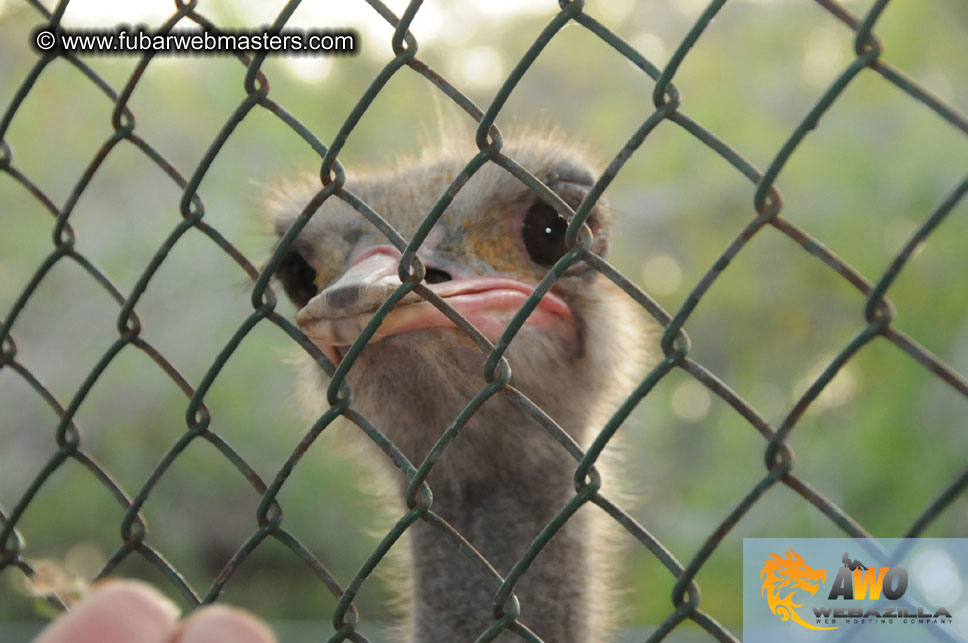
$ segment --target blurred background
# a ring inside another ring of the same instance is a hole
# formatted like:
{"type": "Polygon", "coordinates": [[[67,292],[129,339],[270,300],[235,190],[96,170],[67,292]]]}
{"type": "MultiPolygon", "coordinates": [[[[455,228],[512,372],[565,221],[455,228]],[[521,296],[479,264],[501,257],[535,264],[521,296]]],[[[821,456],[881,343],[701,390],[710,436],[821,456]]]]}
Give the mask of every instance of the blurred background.
{"type": "MultiPolygon", "coordinates": [[[[968,170],[968,137],[870,70],[864,70],[823,118],[778,176],[788,218],[875,282],[908,237],[968,170]]],[[[796,472],[878,537],[899,536],[966,464],[968,403],[956,390],[880,337],[844,368],[791,434],[796,472]]],[[[863,323],[864,298],[841,277],[775,229],[762,230],[718,279],[687,322],[692,357],[725,381],[774,426],[863,323]]],[[[816,3],[798,0],[731,0],[710,26],[674,77],[686,112],[763,170],[820,95],[853,58],[853,33],[816,3]]],[[[678,369],[662,380],[621,430],[628,467],[623,506],[685,564],[763,473],[764,438],[723,401],[678,369]]],[[[672,313],[753,215],[753,186],[740,173],[678,126],[665,121],[646,140],[606,192],[618,218],[613,263],[672,313]]],[[[524,124],[555,124],[592,146],[606,163],[652,111],[653,81],[584,28],[572,24],[553,39],[513,93],[497,122],[505,131],[524,124]]],[[[151,543],[202,593],[255,526],[258,493],[212,445],[196,439],[174,463],[143,507],[151,543]]],[[[196,386],[251,309],[248,276],[205,236],[192,229],[175,246],[136,307],[146,337],[196,386]]],[[[110,363],[76,413],[84,447],[132,496],[185,428],[186,397],[146,355],[128,346],[110,363]]],[[[95,175],[70,216],[79,249],[126,293],[179,220],[180,189],[138,150],[122,141],[95,175]]],[[[215,430],[264,478],[270,481],[311,423],[298,411],[292,341],[274,325],[261,323],[242,341],[205,398],[215,430]]],[[[42,73],[6,133],[15,165],[61,207],[111,129],[112,102],[65,60],[56,60],[42,73]]],[[[426,2],[413,24],[420,57],[483,107],[507,74],[558,8],[553,0],[426,2]]],[[[390,54],[391,29],[365,2],[306,2],[298,8],[288,26],[359,29],[358,55],[348,57],[270,56],[263,67],[271,82],[271,95],[327,144],[390,54]]],[[[41,283],[12,328],[20,359],[65,406],[116,336],[117,304],[75,263],[61,260],[41,283]]],[[[387,511],[366,488],[371,472],[343,456],[324,432],[281,491],[286,527],[346,584],[388,527],[387,511]]],[[[243,96],[244,66],[231,56],[155,57],[129,101],[139,134],[188,177],[243,96]]],[[[278,118],[257,107],[235,130],[199,186],[207,221],[258,265],[272,246],[260,223],[260,197],[281,175],[319,171],[319,157],[278,118]]],[[[961,203],[911,261],[888,293],[897,310],[895,325],[964,375],[968,367],[968,204],[961,203]]],[[[90,579],[119,544],[120,506],[87,470],[70,460],[52,475],[19,521],[29,558],[90,579]]],[[[968,110],[968,5],[958,0],[891,3],[875,29],[885,45],[884,57],[962,113],[968,110]]],[[[271,538],[258,547],[226,587],[222,597],[278,624],[284,640],[319,640],[336,602],[305,564],[271,538]]],[[[421,76],[404,67],[390,80],[351,135],[339,159],[349,171],[392,161],[437,138],[441,123],[469,120],[421,76]]],[[[820,511],[780,484],[772,489],[729,534],[698,574],[703,609],[740,636],[742,537],[843,536],[820,511]]],[[[10,368],[0,370],[0,507],[8,513],[52,454],[57,416],[10,368]]],[[[0,178],[0,313],[4,317],[51,249],[52,216],[5,173],[0,178]]],[[[703,0],[588,0],[585,10],[662,67],[708,3],[703,0]]],[[[671,612],[672,575],[628,535],[619,584],[628,589],[622,623],[626,640],[640,640],[671,612]]],[[[45,18],[25,2],[0,0],[0,105],[7,106],[38,59],[28,36],[45,18]]],[[[120,23],[158,25],[175,11],[170,1],[74,0],[65,11],[64,26],[108,28],[120,23]]],[[[17,570],[0,573],[0,640],[21,641],[46,618],[17,570]]],[[[199,0],[198,11],[223,28],[252,28],[271,23],[283,2],[199,0]]],[[[394,618],[386,582],[370,580],[356,601],[367,637],[394,618]]],[[[968,501],[961,497],[924,534],[949,538],[968,535],[968,501]]],[[[88,56],[83,59],[118,90],[139,62],[136,57],[88,56]]],[[[134,554],[117,571],[165,584],[159,573],[134,554]]],[[[956,627],[968,626],[968,595],[952,603],[956,627]]],[[[686,622],[669,640],[704,640],[698,627],[686,622]]],[[[840,3],[861,16],[872,0],[840,3]]],[[[399,16],[406,3],[394,0],[387,5],[399,16]]],[[[291,319],[294,309],[282,300],[278,310],[291,319]]]]}

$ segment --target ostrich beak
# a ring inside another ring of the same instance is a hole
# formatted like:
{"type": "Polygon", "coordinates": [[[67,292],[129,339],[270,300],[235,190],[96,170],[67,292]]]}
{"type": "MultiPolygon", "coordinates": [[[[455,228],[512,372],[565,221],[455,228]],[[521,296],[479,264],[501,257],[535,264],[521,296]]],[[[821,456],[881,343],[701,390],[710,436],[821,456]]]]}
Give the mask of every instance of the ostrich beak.
{"type": "MultiPolygon", "coordinates": [[[[301,329],[334,363],[338,363],[348,346],[353,343],[373,316],[375,311],[401,283],[398,277],[399,253],[381,246],[361,255],[347,272],[308,302],[298,313],[297,321],[301,329]]],[[[475,326],[492,342],[498,339],[513,316],[534,290],[534,285],[505,277],[484,277],[476,276],[426,285],[475,326]]],[[[383,321],[369,342],[374,343],[385,337],[423,329],[455,327],[454,322],[414,291],[400,299],[383,321]]],[[[574,337],[575,331],[571,309],[561,297],[549,292],[542,298],[524,325],[552,331],[566,337],[574,337]]]]}

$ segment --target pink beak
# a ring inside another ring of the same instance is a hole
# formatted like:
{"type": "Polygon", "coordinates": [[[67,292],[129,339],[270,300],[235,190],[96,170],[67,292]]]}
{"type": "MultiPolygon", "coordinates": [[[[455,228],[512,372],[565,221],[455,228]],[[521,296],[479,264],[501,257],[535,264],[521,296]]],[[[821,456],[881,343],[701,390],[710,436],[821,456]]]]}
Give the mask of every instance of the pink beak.
{"type": "MultiPolygon", "coordinates": [[[[346,273],[317,295],[298,313],[297,320],[302,330],[337,365],[347,346],[353,343],[373,316],[376,309],[401,283],[398,277],[399,253],[381,246],[361,255],[346,273]]],[[[474,277],[427,285],[431,289],[484,334],[492,342],[497,341],[510,320],[534,290],[534,286],[513,279],[500,277],[474,277]]],[[[455,327],[452,321],[434,306],[412,291],[402,298],[385,318],[370,341],[374,343],[385,337],[425,329],[455,327]]],[[[573,334],[572,311],[562,298],[548,292],[525,322],[526,326],[548,329],[567,335],[573,334]]]]}

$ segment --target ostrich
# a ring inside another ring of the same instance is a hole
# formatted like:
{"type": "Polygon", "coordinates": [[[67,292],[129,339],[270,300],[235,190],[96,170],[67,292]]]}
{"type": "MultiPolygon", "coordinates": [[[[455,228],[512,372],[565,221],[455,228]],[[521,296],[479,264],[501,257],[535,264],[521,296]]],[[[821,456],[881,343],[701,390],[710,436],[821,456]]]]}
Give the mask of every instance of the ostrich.
{"type": "MultiPolygon", "coordinates": [[[[529,416],[498,394],[479,409],[435,464],[427,480],[433,492],[432,509],[455,528],[504,576],[525,552],[533,539],[574,494],[575,461],[529,416]]],[[[642,321],[628,296],[582,262],[563,275],[534,311],[505,353],[512,370],[511,383],[549,414],[584,448],[627,392],[642,363],[642,321]]],[[[498,165],[488,163],[463,186],[419,251],[427,285],[493,341],[551,266],[566,252],[564,233],[567,223],[552,208],[498,165]]],[[[445,429],[483,385],[484,354],[470,338],[416,293],[408,293],[391,312],[348,372],[355,408],[381,430],[416,464],[420,463],[445,429]]],[[[339,361],[379,304],[397,287],[400,253],[354,209],[332,197],[312,216],[276,272],[298,310],[298,325],[335,363],[339,361]]],[[[519,621],[548,643],[587,643],[606,639],[602,511],[586,504],[558,532],[514,589],[522,609],[519,621]]],[[[494,588],[473,564],[457,552],[438,531],[418,520],[410,529],[412,604],[408,641],[449,643],[472,642],[493,622],[494,588]]],[[[385,171],[348,179],[347,187],[408,238],[470,156],[465,150],[434,149],[385,171]]],[[[503,151],[537,176],[574,208],[594,183],[585,154],[560,136],[543,133],[506,141],[503,151]]],[[[288,185],[268,207],[276,233],[281,237],[317,188],[288,185]]],[[[603,256],[608,248],[610,212],[599,203],[587,221],[594,235],[593,251],[603,256]]],[[[326,374],[313,365],[321,377],[315,397],[325,399],[326,374]]],[[[498,641],[519,640],[505,632],[498,641]]]]}

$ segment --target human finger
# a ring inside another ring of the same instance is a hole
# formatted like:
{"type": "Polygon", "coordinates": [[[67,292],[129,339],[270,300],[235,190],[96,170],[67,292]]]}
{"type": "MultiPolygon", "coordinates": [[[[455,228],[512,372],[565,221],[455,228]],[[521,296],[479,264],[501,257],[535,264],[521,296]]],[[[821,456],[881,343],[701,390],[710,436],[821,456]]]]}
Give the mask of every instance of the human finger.
{"type": "Polygon", "coordinates": [[[115,580],[96,585],[90,595],[79,603],[68,613],[57,619],[41,632],[33,643],[168,643],[175,628],[179,610],[172,602],[155,589],[145,584],[126,580],[115,580]]]}
{"type": "Polygon", "coordinates": [[[204,608],[192,614],[179,625],[178,633],[171,643],[277,643],[277,639],[267,626],[248,613],[238,609],[219,605],[204,608]]]}

